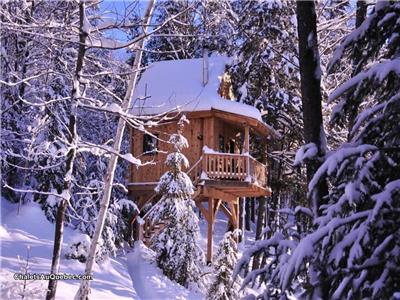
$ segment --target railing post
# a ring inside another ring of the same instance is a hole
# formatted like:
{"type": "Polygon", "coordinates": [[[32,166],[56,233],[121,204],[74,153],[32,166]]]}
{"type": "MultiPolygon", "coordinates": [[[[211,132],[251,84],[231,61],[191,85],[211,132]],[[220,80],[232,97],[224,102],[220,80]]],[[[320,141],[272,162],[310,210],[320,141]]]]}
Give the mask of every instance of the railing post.
{"type": "Polygon", "coordinates": [[[201,167],[200,173],[200,177],[202,172],[203,174],[203,172],[207,175],[208,175],[207,172],[208,159],[208,155],[207,154],[203,152],[202,169],[201,167]]]}
{"type": "Polygon", "coordinates": [[[250,128],[247,124],[245,127],[244,138],[244,148],[243,146],[244,151],[247,155],[246,160],[246,170],[247,176],[251,176],[250,169],[250,132],[250,128]]]}

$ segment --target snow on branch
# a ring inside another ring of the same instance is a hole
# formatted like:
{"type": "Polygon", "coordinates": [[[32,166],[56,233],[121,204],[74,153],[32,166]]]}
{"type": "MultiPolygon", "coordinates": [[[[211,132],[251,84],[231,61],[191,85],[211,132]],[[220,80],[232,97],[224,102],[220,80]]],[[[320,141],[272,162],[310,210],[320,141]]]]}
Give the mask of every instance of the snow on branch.
{"type": "Polygon", "coordinates": [[[301,146],[297,152],[295,158],[293,165],[296,166],[298,166],[305,162],[307,160],[311,160],[317,157],[318,155],[318,149],[315,143],[308,143],[308,144],[301,146]]]}
{"type": "Polygon", "coordinates": [[[71,197],[68,195],[69,191],[67,190],[62,190],[64,191],[60,194],[53,192],[48,192],[40,191],[36,190],[26,189],[15,188],[10,186],[6,183],[4,184],[4,188],[7,188],[14,191],[22,193],[31,193],[45,195],[49,196],[53,196],[64,200],[69,201],[71,197]]]}
{"type": "Polygon", "coordinates": [[[314,175],[308,186],[309,191],[313,191],[320,180],[324,174],[332,175],[335,170],[338,169],[339,165],[346,159],[353,156],[360,156],[369,151],[377,150],[377,146],[365,144],[356,146],[347,144],[334,153],[329,155],[325,161],[314,175]]]}
{"type": "Polygon", "coordinates": [[[300,241],[298,245],[294,250],[288,261],[287,265],[280,270],[280,279],[282,288],[285,290],[289,287],[291,279],[296,276],[299,271],[301,265],[306,263],[307,259],[310,258],[314,255],[315,249],[316,244],[332,232],[340,227],[354,222],[358,220],[367,218],[370,212],[369,210],[365,211],[359,212],[345,218],[335,218],[330,221],[328,225],[323,227],[308,235],[300,241]]]}
{"type": "Polygon", "coordinates": [[[117,151],[116,151],[111,147],[103,145],[94,144],[89,142],[83,141],[82,141],[78,143],[78,153],[81,152],[89,152],[93,154],[93,155],[100,156],[104,155],[106,153],[110,153],[116,155],[120,158],[134,165],[139,166],[144,166],[150,164],[155,164],[152,162],[148,162],[142,163],[140,159],[135,158],[131,153],[123,154],[121,154],[117,151]]]}
{"type": "Polygon", "coordinates": [[[368,80],[381,82],[390,74],[388,73],[394,72],[400,78],[400,58],[390,60],[375,64],[366,71],[360,73],[350,79],[333,91],[329,97],[329,102],[331,102],[342,95],[344,93],[355,86],[359,86],[364,80],[368,79],[368,80]]]}

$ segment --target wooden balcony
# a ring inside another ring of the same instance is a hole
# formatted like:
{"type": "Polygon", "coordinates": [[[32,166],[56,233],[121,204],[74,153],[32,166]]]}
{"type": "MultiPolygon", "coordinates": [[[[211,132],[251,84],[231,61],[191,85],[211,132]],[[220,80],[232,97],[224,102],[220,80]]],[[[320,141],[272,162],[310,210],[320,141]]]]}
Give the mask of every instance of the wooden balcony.
{"type": "Polygon", "coordinates": [[[269,195],[270,191],[267,187],[267,166],[259,162],[248,154],[236,154],[212,152],[204,152],[198,161],[189,169],[188,173],[195,185],[210,186],[217,188],[237,196],[249,196],[247,197],[269,195]]]}

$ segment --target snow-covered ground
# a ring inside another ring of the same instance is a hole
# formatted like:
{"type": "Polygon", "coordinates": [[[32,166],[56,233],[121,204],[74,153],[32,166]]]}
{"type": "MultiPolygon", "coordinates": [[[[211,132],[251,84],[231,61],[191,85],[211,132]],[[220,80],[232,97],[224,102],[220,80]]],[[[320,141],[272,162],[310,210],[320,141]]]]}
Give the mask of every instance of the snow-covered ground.
{"type": "MultiPolygon", "coordinates": [[[[22,206],[17,214],[18,205],[13,204],[2,198],[1,203],[1,214],[0,237],[1,242],[0,253],[1,264],[0,279],[1,288],[0,299],[19,299],[24,283],[13,279],[14,273],[21,273],[21,268],[25,265],[29,246],[29,273],[49,273],[51,262],[54,231],[54,224],[48,222],[39,206],[33,202],[22,206]]],[[[111,258],[100,265],[95,265],[94,272],[94,279],[91,283],[91,299],[137,299],[152,300],[175,299],[204,299],[203,295],[187,289],[165,277],[154,261],[155,253],[138,241],[133,249],[128,250],[126,255],[122,253],[115,258],[111,258]]],[[[69,260],[64,257],[64,252],[68,244],[77,233],[69,228],[65,228],[63,251],[60,268],[60,273],[77,274],[83,274],[84,264],[74,260],[69,260]]],[[[59,280],[56,299],[73,299],[79,285],[79,281],[71,280],[63,281],[59,280]]],[[[47,285],[47,281],[28,281],[25,290],[25,294],[30,295],[24,299],[43,299],[47,285]]],[[[226,230],[227,224],[227,219],[222,213],[218,213],[214,231],[214,249],[216,249],[226,230]]],[[[207,243],[207,222],[202,218],[200,222],[201,236],[201,246],[205,251],[207,243]]],[[[251,243],[253,238],[252,234],[246,234],[245,244],[251,243]]]]}
{"type": "Polygon", "coordinates": [[[155,253],[144,245],[140,241],[135,244],[134,251],[127,254],[128,262],[128,268],[131,275],[134,287],[141,299],[146,300],[178,299],[181,300],[188,299],[199,300],[204,298],[204,296],[193,291],[190,291],[182,286],[170,280],[164,276],[159,268],[155,264],[155,253]]]}
{"type": "MultiPolygon", "coordinates": [[[[20,273],[22,266],[26,264],[27,250],[30,246],[29,255],[29,273],[49,273],[51,262],[54,231],[54,225],[48,222],[39,206],[33,202],[21,207],[19,214],[17,214],[17,206],[1,198],[1,224],[0,228],[1,250],[1,271],[0,276],[1,290],[0,299],[21,299],[16,293],[21,292],[23,288],[23,281],[17,281],[13,279],[14,273],[20,273]]],[[[94,279],[91,283],[91,299],[140,299],[132,286],[132,282],[128,272],[126,257],[112,258],[100,265],[96,265],[94,269],[94,279]]],[[[74,280],[58,281],[57,299],[73,299],[79,285],[79,281],[74,280]]],[[[26,291],[31,291],[26,299],[44,299],[48,281],[28,281],[26,291]]],[[[67,260],[62,254],[60,273],[83,274],[84,265],[76,260],[67,260]]],[[[67,227],[64,233],[64,250],[70,240],[76,232],[67,227]]]]}

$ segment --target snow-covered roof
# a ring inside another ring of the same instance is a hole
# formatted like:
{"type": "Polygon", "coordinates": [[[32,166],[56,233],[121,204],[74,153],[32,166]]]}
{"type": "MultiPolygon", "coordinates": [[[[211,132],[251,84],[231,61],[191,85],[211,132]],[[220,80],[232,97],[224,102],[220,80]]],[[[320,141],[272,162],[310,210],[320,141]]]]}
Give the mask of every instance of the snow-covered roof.
{"type": "Polygon", "coordinates": [[[208,82],[204,87],[203,82],[203,59],[191,59],[162,61],[154,63],[148,67],[142,75],[134,93],[132,113],[139,115],[153,115],[170,111],[179,107],[180,111],[190,112],[193,111],[218,110],[237,114],[252,118],[261,121],[261,114],[255,107],[234,101],[224,99],[219,95],[218,91],[221,79],[224,72],[225,65],[229,63],[229,58],[221,56],[213,56],[208,58],[208,82]]]}

